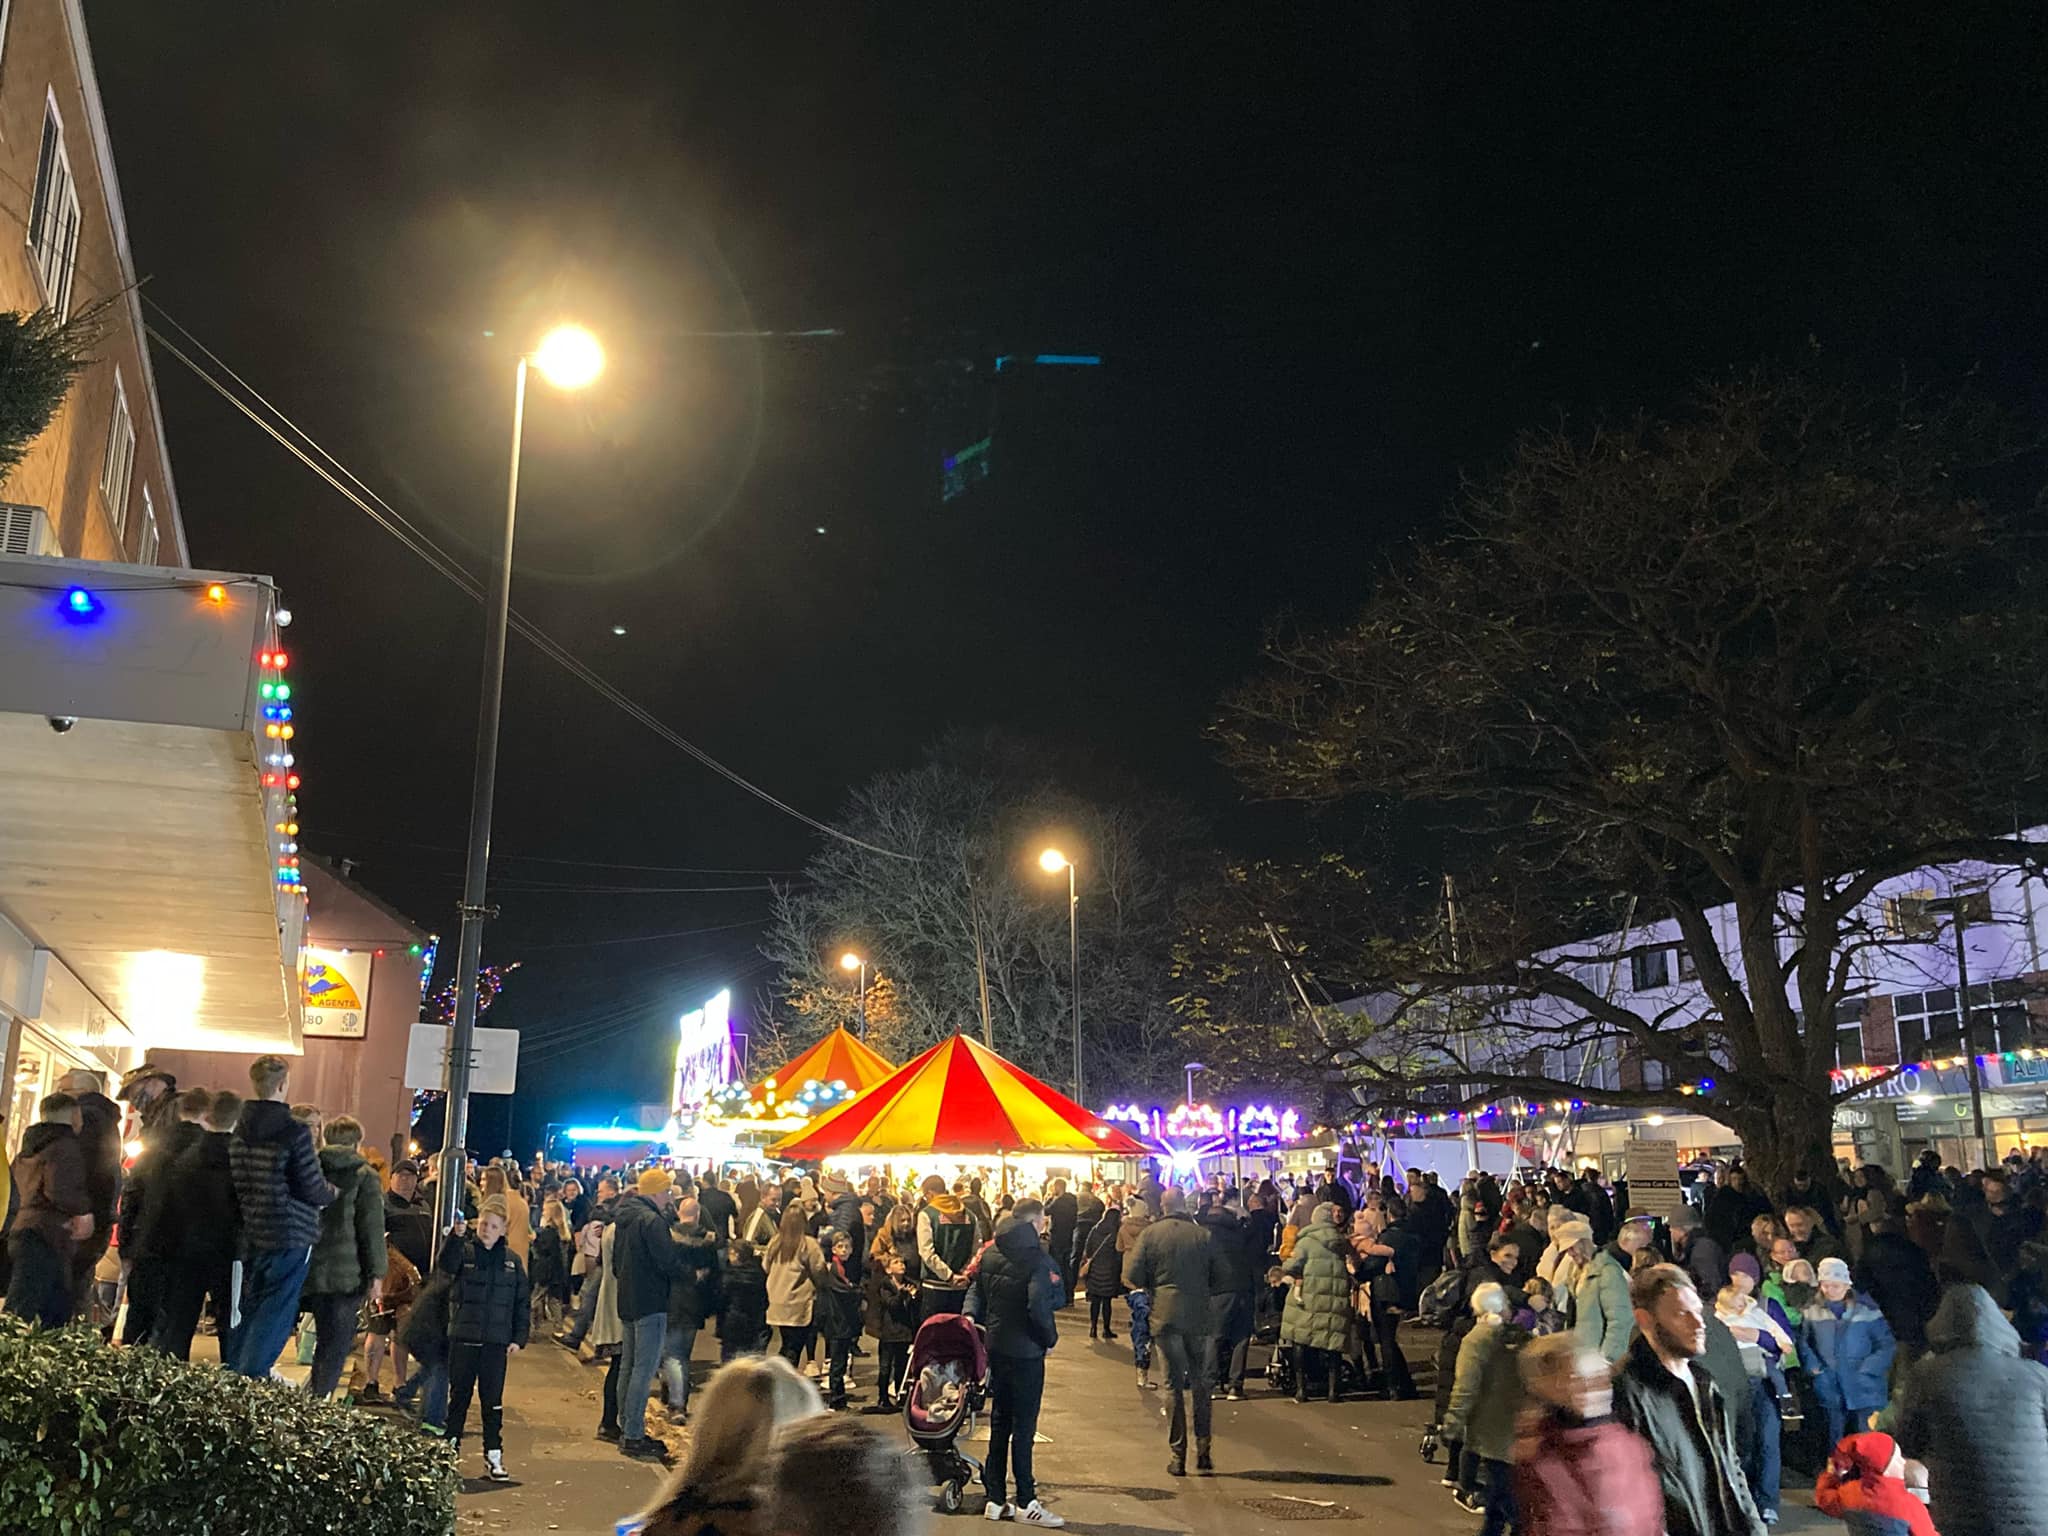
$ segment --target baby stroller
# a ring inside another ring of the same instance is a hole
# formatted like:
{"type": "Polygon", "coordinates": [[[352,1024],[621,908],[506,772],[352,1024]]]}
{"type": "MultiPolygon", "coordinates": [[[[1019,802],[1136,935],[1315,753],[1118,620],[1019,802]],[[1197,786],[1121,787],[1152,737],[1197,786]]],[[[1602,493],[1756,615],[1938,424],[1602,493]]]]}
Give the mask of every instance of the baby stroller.
{"type": "Polygon", "coordinates": [[[905,1421],[915,1446],[926,1456],[932,1481],[939,1485],[939,1507],[949,1514],[959,1511],[967,1482],[981,1477],[983,1464],[957,1448],[957,1440],[971,1428],[974,1416],[984,1403],[988,1380],[988,1358],[982,1329],[971,1318],[944,1313],[926,1319],[915,1336],[907,1367],[903,1393],[905,1421]]]}

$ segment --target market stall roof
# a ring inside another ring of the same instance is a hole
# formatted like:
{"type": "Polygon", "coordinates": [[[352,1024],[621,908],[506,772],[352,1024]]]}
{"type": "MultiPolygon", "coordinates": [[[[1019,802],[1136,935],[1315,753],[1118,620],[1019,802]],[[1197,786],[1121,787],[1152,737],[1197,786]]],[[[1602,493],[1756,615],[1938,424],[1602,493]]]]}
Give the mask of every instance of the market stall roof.
{"type": "Polygon", "coordinates": [[[856,1095],[888,1078],[896,1066],[840,1026],[777,1070],[755,1090],[772,1081],[783,1089],[794,1090],[811,1081],[825,1083],[842,1082],[856,1095]]]}
{"type": "Polygon", "coordinates": [[[777,1143],[770,1153],[779,1158],[799,1160],[853,1153],[897,1155],[919,1152],[960,1153],[1094,1153],[1125,1156],[1143,1155],[1146,1149],[1126,1134],[973,1040],[957,1034],[922,1054],[877,1085],[777,1143]]]}

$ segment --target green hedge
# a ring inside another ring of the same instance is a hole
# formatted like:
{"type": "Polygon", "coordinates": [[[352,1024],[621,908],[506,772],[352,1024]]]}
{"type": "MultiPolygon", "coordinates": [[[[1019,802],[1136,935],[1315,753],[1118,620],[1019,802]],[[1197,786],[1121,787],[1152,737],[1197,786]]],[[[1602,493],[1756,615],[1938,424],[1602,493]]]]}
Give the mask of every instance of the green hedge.
{"type": "Polygon", "coordinates": [[[74,1536],[443,1536],[453,1529],[457,1478],[447,1446],[408,1428],[276,1383],[253,1382],[210,1365],[187,1365],[145,1348],[112,1349],[87,1327],[31,1332],[13,1318],[0,1318],[0,1528],[74,1536]]]}

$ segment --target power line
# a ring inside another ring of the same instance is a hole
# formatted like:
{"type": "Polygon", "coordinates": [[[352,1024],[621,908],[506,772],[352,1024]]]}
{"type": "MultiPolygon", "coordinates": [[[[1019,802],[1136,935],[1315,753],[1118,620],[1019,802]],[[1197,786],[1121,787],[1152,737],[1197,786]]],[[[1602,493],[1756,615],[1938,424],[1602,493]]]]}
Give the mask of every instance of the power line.
{"type": "MultiPolygon", "coordinates": [[[[739,876],[799,876],[803,870],[787,868],[715,867],[643,864],[501,852],[494,848],[490,856],[493,867],[506,863],[535,863],[603,870],[652,873],[739,876]]],[[[377,835],[336,831],[323,824],[319,830],[308,834],[312,841],[327,843],[362,843],[461,857],[466,850],[453,845],[439,845],[377,835]]]]}
{"type": "MultiPolygon", "coordinates": [[[[221,396],[438,573],[480,604],[483,598],[481,585],[458,563],[272,403],[145,293],[143,300],[243,390],[259,402],[336,472],[330,471],[200,365],[153,324],[146,326],[149,336],[221,396]],[[355,489],[343,484],[335,472],[351,481],[355,489]]],[[[745,792],[820,833],[879,855],[911,862],[915,856],[873,844],[808,815],[714,758],[613,686],[516,610],[510,611],[510,626],[541,653],[657,736],[745,792]]]]}
{"type": "Polygon", "coordinates": [[[672,886],[612,885],[536,882],[500,877],[492,882],[492,889],[522,894],[690,894],[757,893],[775,890],[774,884],[672,886]]]}
{"type": "Polygon", "coordinates": [[[519,945],[520,951],[549,950],[604,947],[673,939],[761,926],[762,920],[745,921],[687,929],[635,935],[610,937],[580,941],[560,941],[551,943],[519,945]]]}

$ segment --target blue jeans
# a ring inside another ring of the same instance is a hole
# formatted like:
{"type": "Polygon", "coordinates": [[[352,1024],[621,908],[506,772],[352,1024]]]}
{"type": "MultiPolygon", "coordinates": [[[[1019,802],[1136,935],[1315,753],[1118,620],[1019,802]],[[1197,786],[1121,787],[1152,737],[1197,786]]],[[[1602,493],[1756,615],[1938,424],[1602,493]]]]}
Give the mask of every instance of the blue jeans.
{"type": "Polygon", "coordinates": [[[622,1438],[628,1442],[645,1439],[645,1415],[649,1394],[661,1364],[667,1319],[665,1311],[624,1323],[620,1357],[620,1392],[619,1415],[622,1438]]]}
{"type": "Polygon", "coordinates": [[[597,1272],[593,1271],[584,1277],[584,1285],[579,1293],[576,1311],[572,1321],[563,1333],[564,1342],[572,1346],[580,1346],[592,1325],[597,1307],[600,1277],[597,1272]]]}
{"type": "Polygon", "coordinates": [[[1044,1358],[1018,1358],[995,1355],[989,1357],[989,1449],[982,1475],[990,1503],[1008,1503],[1011,1488],[1008,1474],[1014,1470],[1014,1492],[1017,1505],[1028,1505],[1036,1499],[1033,1458],[1035,1431],[1042,1403],[1045,1375],[1044,1358]]]}
{"type": "Polygon", "coordinates": [[[248,1378],[260,1380],[268,1378],[296,1321],[301,1289],[309,1265],[310,1248],[258,1253],[244,1257],[241,1302],[242,1321],[236,1343],[236,1356],[231,1368],[248,1378]]]}
{"type": "Polygon", "coordinates": [[[352,1295],[326,1295],[304,1298],[315,1326],[315,1349],[307,1389],[316,1397],[330,1397],[339,1386],[354,1340],[358,1316],[365,1293],[352,1295]]]}
{"type": "Polygon", "coordinates": [[[1751,1384],[1756,1432],[1753,1446],[1745,1448],[1744,1471],[1759,1512],[1775,1512],[1780,1508],[1781,1460],[1781,1419],[1777,1394],[1770,1376],[1752,1378],[1751,1384]]]}
{"type": "Polygon", "coordinates": [[[447,1346],[444,1342],[429,1345],[429,1354],[414,1354],[414,1372],[394,1393],[394,1400],[402,1406],[417,1392],[422,1398],[421,1424],[438,1431],[445,1428],[449,1394],[449,1377],[447,1365],[447,1346]]]}
{"type": "Polygon", "coordinates": [[[665,1386],[669,1408],[678,1413],[686,1413],[691,1386],[690,1364],[699,1328],[679,1329],[666,1334],[662,1348],[660,1374],[665,1386]]]}
{"type": "Polygon", "coordinates": [[[1130,1315],[1130,1339],[1135,1367],[1142,1372],[1149,1371],[1152,1355],[1152,1334],[1150,1326],[1150,1297],[1146,1291],[1134,1290],[1127,1293],[1126,1300],[1130,1315]]]}

